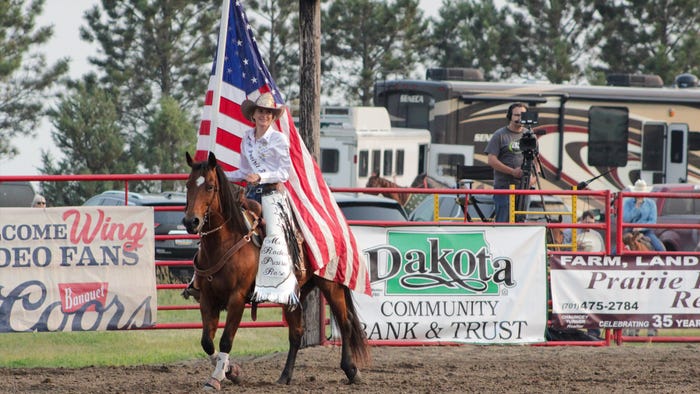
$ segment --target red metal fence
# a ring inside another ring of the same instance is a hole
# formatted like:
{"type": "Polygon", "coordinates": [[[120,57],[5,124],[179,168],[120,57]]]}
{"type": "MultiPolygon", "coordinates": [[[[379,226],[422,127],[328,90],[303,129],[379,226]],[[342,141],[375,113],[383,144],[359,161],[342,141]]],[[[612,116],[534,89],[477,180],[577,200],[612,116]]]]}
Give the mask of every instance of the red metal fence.
{"type": "MultiPolygon", "coordinates": [[[[570,245],[578,255],[603,255],[610,254],[614,244],[618,254],[637,254],[688,255],[688,252],[639,252],[626,250],[621,239],[624,229],[636,226],[623,222],[621,216],[614,213],[622,211],[622,202],[624,197],[633,197],[641,194],[630,192],[620,192],[615,196],[609,191],[567,190],[526,190],[442,189],[399,188],[395,189],[367,188],[334,188],[335,192],[360,192],[376,194],[388,192],[458,195],[499,194],[509,194],[513,196],[522,194],[535,196],[542,195],[560,196],[570,203],[570,211],[549,213],[555,215],[567,215],[572,219],[570,223],[549,222],[545,225],[550,229],[571,228],[575,234],[576,229],[594,229],[604,232],[605,252],[587,252],[575,251],[575,241],[570,245]],[[601,223],[577,223],[576,214],[591,207],[597,207],[604,215],[605,221],[601,223]]],[[[113,175],[52,175],[30,176],[0,176],[0,181],[62,182],[73,181],[87,182],[92,181],[116,181],[123,182],[126,201],[128,202],[129,182],[136,181],[185,181],[187,174],[115,174],[113,175]]],[[[633,342],[700,342],[700,336],[666,336],[642,337],[624,336],[621,330],[606,330],[604,341],[568,341],[548,342],[544,345],[574,345],[605,346],[614,341],[619,344],[626,341],[633,342]]],[[[158,323],[153,329],[194,329],[202,327],[201,321],[188,322],[158,323]]],[[[700,223],[664,223],[644,225],[649,228],[687,229],[700,232],[700,223]]],[[[277,321],[243,322],[240,327],[247,328],[285,327],[286,323],[281,319],[277,321]]],[[[645,197],[682,198],[700,198],[700,193],[644,193],[645,197]]],[[[158,305],[158,311],[173,311],[198,310],[198,305],[192,303],[179,305],[158,305]]],[[[466,216],[460,221],[440,221],[440,226],[481,226],[483,222],[467,220],[466,216]]],[[[192,260],[180,260],[178,261],[156,261],[156,267],[192,266],[192,260]]],[[[175,291],[179,292],[187,286],[182,283],[159,283],[156,290],[175,291]]],[[[558,244],[550,244],[549,255],[571,254],[571,248],[558,244]]],[[[197,235],[157,235],[155,240],[197,239],[197,235]]],[[[389,223],[358,221],[349,221],[350,224],[358,224],[391,225],[389,223]]],[[[406,345],[416,345],[406,342],[388,343],[384,340],[374,344],[406,345]]],[[[326,326],[330,321],[324,314],[325,308],[321,307],[321,320],[326,326]]],[[[154,207],[155,210],[180,210],[184,207],[154,207]]],[[[270,304],[261,304],[262,308],[279,308],[279,306],[270,304]]],[[[434,222],[415,222],[416,225],[434,225],[434,222]]],[[[506,227],[511,224],[498,224],[506,227]]],[[[322,336],[326,330],[320,330],[322,336]]]]}

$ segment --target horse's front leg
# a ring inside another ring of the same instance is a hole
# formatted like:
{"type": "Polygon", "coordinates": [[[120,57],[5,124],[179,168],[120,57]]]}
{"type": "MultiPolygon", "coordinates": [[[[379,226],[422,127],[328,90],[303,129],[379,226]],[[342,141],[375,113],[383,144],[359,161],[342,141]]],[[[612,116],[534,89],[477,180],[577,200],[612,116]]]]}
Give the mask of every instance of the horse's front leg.
{"type": "Polygon", "coordinates": [[[219,323],[219,312],[205,303],[200,303],[200,313],[203,325],[202,330],[202,334],[200,343],[203,349],[210,357],[214,355],[215,349],[213,340],[219,323]]]}
{"type": "Polygon", "coordinates": [[[226,377],[235,383],[240,383],[240,366],[236,364],[230,364],[229,355],[232,348],[233,341],[238,328],[240,325],[245,307],[245,296],[238,294],[233,294],[229,300],[227,308],[227,316],[224,330],[219,343],[219,352],[216,358],[216,367],[210,378],[220,382],[226,377]]]}

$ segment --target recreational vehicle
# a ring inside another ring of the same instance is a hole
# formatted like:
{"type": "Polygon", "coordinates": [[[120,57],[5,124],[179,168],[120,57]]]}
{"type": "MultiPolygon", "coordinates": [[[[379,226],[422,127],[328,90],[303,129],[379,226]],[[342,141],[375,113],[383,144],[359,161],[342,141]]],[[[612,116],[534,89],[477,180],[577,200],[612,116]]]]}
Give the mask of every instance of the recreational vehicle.
{"type": "MultiPolygon", "coordinates": [[[[320,142],[320,162],[321,170],[328,185],[332,187],[360,187],[365,186],[370,176],[376,174],[391,181],[400,186],[410,186],[419,175],[426,173],[433,177],[454,184],[455,180],[450,174],[442,174],[438,165],[438,151],[430,145],[431,134],[427,129],[391,127],[387,109],[379,107],[329,107],[323,109],[321,115],[320,142]]],[[[471,165],[471,153],[458,146],[450,155],[454,156],[452,160],[461,164],[471,165]]]]}
{"type": "MultiPolygon", "coordinates": [[[[581,86],[546,84],[519,84],[476,81],[436,80],[389,80],[376,82],[374,104],[388,109],[392,127],[427,128],[431,133],[431,145],[463,146],[464,151],[473,151],[474,165],[486,165],[485,146],[495,130],[507,124],[506,109],[514,102],[523,102],[539,114],[539,123],[532,128],[538,133],[538,158],[546,170],[542,188],[569,189],[583,181],[592,180],[587,187],[597,190],[619,190],[641,178],[649,184],[686,182],[700,183],[700,101],[700,88],[677,83],[675,88],[661,87],[660,79],[629,75],[618,75],[608,81],[617,84],[622,81],[625,86],[581,86]],[[647,86],[650,80],[655,87],[647,86]]],[[[444,79],[449,73],[428,72],[428,76],[442,74],[444,79]]],[[[450,167],[446,162],[442,173],[447,175],[450,167]]]]}

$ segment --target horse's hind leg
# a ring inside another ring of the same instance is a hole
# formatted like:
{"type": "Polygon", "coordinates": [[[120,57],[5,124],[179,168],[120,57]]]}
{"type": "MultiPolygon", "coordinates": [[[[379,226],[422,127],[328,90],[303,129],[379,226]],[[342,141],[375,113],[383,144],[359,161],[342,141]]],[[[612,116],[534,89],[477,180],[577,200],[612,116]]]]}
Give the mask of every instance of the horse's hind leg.
{"type": "MultiPolygon", "coordinates": [[[[277,382],[279,384],[289,385],[292,379],[296,358],[301,345],[301,341],[304,331],[302,312],[302,308],[298,306],[295,310],[290,311],[285,307],[283,312],[289,329],[288,334],[289,348],[284,368],[277,382]]],[[[304,299],[304,295],[302,295],[302,300],[304,299]]]]}

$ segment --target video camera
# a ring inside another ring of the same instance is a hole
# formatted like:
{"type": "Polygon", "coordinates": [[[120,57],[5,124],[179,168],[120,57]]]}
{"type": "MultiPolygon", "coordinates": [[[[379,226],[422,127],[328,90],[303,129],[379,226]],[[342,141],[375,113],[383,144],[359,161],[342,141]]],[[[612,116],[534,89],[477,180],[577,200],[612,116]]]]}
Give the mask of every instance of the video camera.
{"type": "Polygon", "coordinates": [[[520,122],[521,124],[526,125],[534,125],[538,124],[538,113],[533,111],[534,112],[527,111],[521,113],[520,122]]]}
{"type": "Polygon", "coordinates": [[[520,123],[526,126],[526,130],[524,131],[519,143],[521,151],[525,153],[530,153],[536,152],[538,148],[537,141],[535,134],[532,129],[532,126],[538,124],[538,112],[533,112],[527,111],[522,113],[521,114],[520,123]]]}

